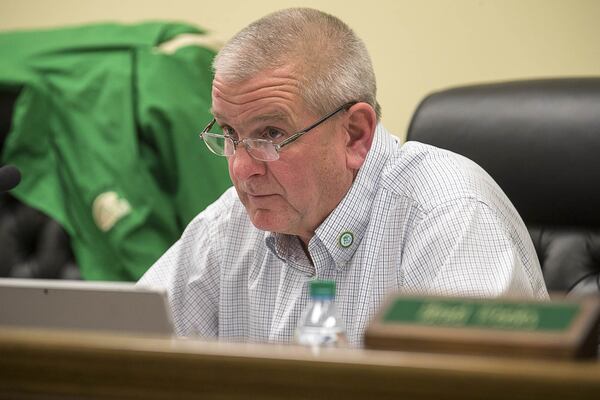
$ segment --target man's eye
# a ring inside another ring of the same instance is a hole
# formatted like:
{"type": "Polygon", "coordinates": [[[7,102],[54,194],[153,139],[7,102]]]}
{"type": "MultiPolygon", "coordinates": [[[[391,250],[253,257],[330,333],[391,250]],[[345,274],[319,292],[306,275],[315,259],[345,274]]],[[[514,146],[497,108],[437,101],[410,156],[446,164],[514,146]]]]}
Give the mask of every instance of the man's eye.
{"type": "Polygon", "coordinates": [[[231,138],[232,139],[237,140],[237,134],[235,130],[230,127],[223,127],[223,135],[231,138]]]}
{"type": "Polygon", "coordinates": [[[262,138],[267,140],[276,141],[281,140],[285,135],[285,133],[278,129],[272,128],[266,128],[262,135],[262,138]]]}

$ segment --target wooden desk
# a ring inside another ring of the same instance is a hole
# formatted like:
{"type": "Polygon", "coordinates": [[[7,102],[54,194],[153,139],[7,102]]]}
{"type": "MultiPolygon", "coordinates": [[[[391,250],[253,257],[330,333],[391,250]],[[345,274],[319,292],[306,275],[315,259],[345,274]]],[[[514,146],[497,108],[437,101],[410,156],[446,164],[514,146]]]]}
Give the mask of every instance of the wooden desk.
{"type": "Polygon", "coordinates": [[[315,356],[307,349],[290,346],[248,345],[165,338],[137,338],[106,334],[0,329],[0,398],[7,399],[192,399],[328,399],[333,398],[356,399],[545,399],[600,399],[600,363],[521,360],[465,356],[357,350],[331,350],[315,356]]]}

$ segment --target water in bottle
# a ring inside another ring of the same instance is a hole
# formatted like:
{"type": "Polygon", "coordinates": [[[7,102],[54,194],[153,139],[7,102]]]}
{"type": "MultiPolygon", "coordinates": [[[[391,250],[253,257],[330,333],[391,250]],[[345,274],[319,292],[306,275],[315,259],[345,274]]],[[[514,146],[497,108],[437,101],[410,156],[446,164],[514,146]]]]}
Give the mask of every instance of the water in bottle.
{"type": "Polygon", "coordinates": [[[347,345],[346,331],[344,324],[339,315],[334,301],[336,288],[334,281],[328,280],[315,280],[310,282],[310,301],[300,320],[296,333],[296,339],[297,343],[313,348],[313,350],[325,347],[343,347],[347,345]]]}

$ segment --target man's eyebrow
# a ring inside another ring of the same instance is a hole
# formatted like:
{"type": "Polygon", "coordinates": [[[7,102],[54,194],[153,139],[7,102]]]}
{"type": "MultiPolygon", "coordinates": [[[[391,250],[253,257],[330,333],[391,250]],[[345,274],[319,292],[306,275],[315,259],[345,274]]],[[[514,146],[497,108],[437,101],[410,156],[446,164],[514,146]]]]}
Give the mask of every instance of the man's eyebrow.
{"type": "Polygon", "coordinates": [[[209,110],[210,114],[216,119],[222,119],[222,115],[214,111],[215,110],[211,107],[209,110]]]}
{"type": "MultiPolygon", "coordinates": [[[[263,114],[253,117],[249,120],[247,122],[251,124],[269,122],[278,122],[282,121],[287,123],[291,123],[292,121],[290,117],[287,113],[276,111],[272,112],[263,114]]],[[[212,109],[210,111],[215,119],[220,120],[226,119],[225,117],[212,109]]]]}
{"type": "Polygon", "coordinates": [[[288,114],[281,112],[276,112],[278,111],[275,112],[258,115],[250,119],[249,123],[270,122],[277,122],[281,121],[286,122],[290,122],[290,118],[288,114]]]}

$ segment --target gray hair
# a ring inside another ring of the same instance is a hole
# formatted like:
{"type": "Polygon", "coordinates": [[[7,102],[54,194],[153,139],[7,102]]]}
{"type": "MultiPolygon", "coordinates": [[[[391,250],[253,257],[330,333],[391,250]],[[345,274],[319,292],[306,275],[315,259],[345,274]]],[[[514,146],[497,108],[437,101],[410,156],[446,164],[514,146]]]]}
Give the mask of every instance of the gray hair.
{"type": "Polygon", "coordinates": [[[229,40],[217,55],[213,63],[214,72],[222,79],[230,83],[237,83],[251,78],[264,71],[290,65],[301,77],[300,94],[307,107],[312,111],[318,113],[327,113],[347,102],[354,101],[366,102],[375,109],[378,121],[380,117],[380,107],[376,99],[376,81],[370,57],[364,43],[344,22],[333,16],[317,10],[306,8],[291,8],[272,13],[252,23],[229,40]]]}

